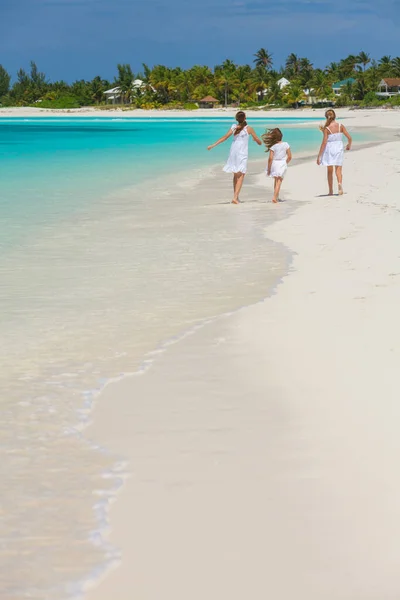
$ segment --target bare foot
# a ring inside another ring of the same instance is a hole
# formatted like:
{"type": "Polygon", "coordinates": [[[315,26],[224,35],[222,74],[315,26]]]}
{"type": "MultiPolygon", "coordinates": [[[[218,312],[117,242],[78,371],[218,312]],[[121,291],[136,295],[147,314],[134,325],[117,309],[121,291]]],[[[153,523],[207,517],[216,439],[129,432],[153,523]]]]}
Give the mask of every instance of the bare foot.
{"type": "Polygon", "coordinates": [[[338,187],[338,194],[339,196],[343,195],[344,191],[343,193],[343,189],[342,184],[339,184],[338,187]]]}
{"type": "Polygon", "coordinates": [[[272,199],[272,203],[278,203],[278,201],[274,196],[272,199]]]}
{"type": "Polygon", "coordinates": [[[232,202],[234,204],[239,204],[239,201],[237,199],[233,199],[232,202]]]}

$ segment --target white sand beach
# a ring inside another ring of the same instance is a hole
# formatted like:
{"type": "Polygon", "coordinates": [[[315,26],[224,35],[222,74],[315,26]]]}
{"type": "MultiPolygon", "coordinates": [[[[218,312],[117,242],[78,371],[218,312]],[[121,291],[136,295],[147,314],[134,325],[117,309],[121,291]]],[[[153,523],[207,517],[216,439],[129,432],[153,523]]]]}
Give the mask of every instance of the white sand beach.
{"type": "MultiPolygon", "coordinates": [[[[126,110],[119,108],[103,110],[92,107],[84,107],[77,109],[44,109],[27,107],[15,108],[0,107],[0,118],[11,117],[19,117],[23,118],[32,117],[82,117],[95,116],[101,118],[115,118],[116,116],[126,118],[185,118],[208,117],[213,118],[232,116],[233,121],[237,108],[200,109],[192,111],[182,110],[144,110],[140,109],[126,110]]],[[[348,108],[337,109],[338,117],[346,119],[346,123],[352,126],[384,127],[395,128],[399,126],[400,120],[400,110],[396,108],[388,109],[382,108],[353,110],[348,108]]],[[[246,110],[247,119],[258,118],[301,118],[320,117],[323,121],[325,109],[304,108],[296,110],[279,109],[273,110],[246,110]]]]}
{"type": "MultiPolygon", "coordinates": [[[[394,600],[400,597],[400,476],[398,466],[400,451],[399,423],[400,297],[400,146],[395,141],[348,153],[344,169],[344,197],[326,197],[325,169],[317,167],[314,159],[291,166],[283,187],[284,205],[266,205],[266,211],[296,209],[286,218],[266,227],[265,236],[288,247],[295,254],[289,273],[266,300],[213,321],[165,349],[146,372],[108,386],[98,402],[88,436],[129,462],[127,481],[110,511],[109,542],[123,553],[121,563],[87,593],[87,600],[161,600],[271,598],[278,600],[394,600]]],[[[398,127],[398,111],[356,111],[345,114],[355,125],[398,127]]],[[[252,207],[245,204],[225,209],[246,212],[252,207]]]]}

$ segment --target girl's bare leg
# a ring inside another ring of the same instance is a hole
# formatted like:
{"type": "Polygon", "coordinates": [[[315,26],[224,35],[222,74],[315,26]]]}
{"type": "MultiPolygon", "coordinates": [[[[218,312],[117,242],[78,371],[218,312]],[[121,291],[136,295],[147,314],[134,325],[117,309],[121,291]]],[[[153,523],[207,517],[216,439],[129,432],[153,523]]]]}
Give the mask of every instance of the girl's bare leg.
{"type": "Polygon", "coordinates": [[[282,182],[282,178],[280,177],[275,177],[274,191],[274,195],[272,199],[273,204],[278,202],[280,190],[282,182]]]}
{"type": "Polygon", "coordinates": [[[333,166],[328,166],[327,169],[327,177],[328,181],[329,195],[333,195],[333,166]]]}
{"type": "MultiPolygon", "coordinates": [[[[233,179],[233,189],[235,195],[235,191],[238,177],[238,173],[235,173],[233,179]]],[[[237,197],[238,201],[239,201],[239,196],[237,197]]]]}
{"type": "Polygon", "coordinates": [[[232,201],[232,203],[237,204],[239,203],[239,196],[243,183],[245,174],[243,173],[236,173],[235,175],[236,179],[234,191],[234,197],[232,201]]]}
{"type": "Polygon", "coordinates": [[[342,166],[336,166],[335,169],[335,171],[338,183],[338,191],[339,195],[343,195],[343,190],[342,183],[343,179],[342,174],[342,166]]]}

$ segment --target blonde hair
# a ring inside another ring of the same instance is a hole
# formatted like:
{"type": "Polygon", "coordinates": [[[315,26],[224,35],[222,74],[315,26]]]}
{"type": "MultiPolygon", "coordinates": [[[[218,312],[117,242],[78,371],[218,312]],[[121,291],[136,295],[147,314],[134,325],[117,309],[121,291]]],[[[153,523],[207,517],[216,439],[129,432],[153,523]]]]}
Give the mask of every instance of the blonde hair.
{"type": "Polygon", "coordinates": [[[266,130],[266,131],[261,137],[267,149],[266,152],[270,150],[272,146],[279,142],[283,140],[283,135],[280,129],[278,128],[273,128],[275,129],[266,130]]]}
{"type": "Polygon", "coordinates": [[[326,122],[325,123],[323,126],[320,126],[320,130],[323,131],[329,127],[334,120],[335,122],[336,116],[336,114],[334,110],[332,109],[328,109],[325,113],[326,122]]]}

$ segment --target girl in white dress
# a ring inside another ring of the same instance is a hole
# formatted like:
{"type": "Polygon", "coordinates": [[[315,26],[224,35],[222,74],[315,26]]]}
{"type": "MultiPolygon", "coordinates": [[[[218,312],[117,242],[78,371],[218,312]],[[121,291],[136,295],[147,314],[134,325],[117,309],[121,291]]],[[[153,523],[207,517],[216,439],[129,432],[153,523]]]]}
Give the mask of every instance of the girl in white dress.
{"type": "Polygon", "coordinates": [[[236,115],[237,124],[232,126],[226,134],[216,142],[206,148],[209,150],[226,141],[229,137],[234,136],[231,146],[230,153],[226,164],[223,169],[226,173],[233,173],[233,184],[234,194],[232,203],[239,204],[239,194],[247,171],[248,151],[249,135],[259,145],[263,144],[257,136],[253,128],[247,125],[245,112],[239,111],[236,115]]]}
{"type": "Polygon", "coordinates": [[[272,200],[273,203],[278,203],[279,199],[279,195],[283,179],[289,163],[292,159],[292,155],[289,144],[283,141],[283,134],[279,128],[266,131],[263,135],[262,138],[269,152],[269,159],[267,169],[267,175],[274,178],[274,192],[272,200]]]}
{"type": "Polygon", "coordinates": [[[345,150],[351,150],[352,140],[350,135],[342,124],[337,123],[334,109],[330,109],[325,112],[326,122],[321,129],[323,133],[323,139],[317,161],[317,165],[327,166],[327,174],[329,191],[329,195],[333,195],[333,170],[334,166],[338,185],[338,191],[339,195],[343,195],[343,188],[342,183],[343,179],[342,172],[344,153],[343,134],[347,138],[348,142],[345,150]]]}

